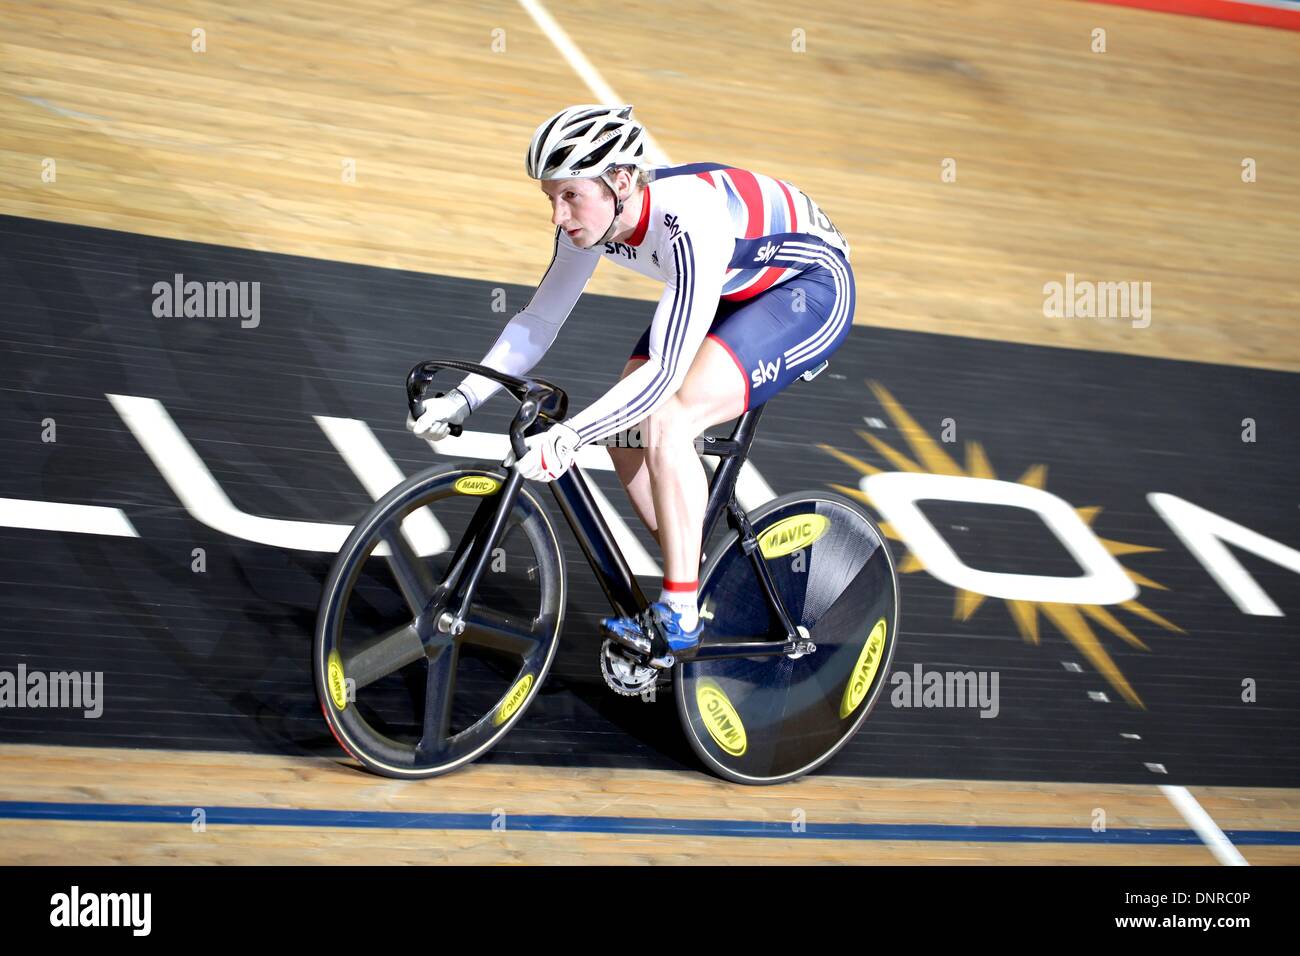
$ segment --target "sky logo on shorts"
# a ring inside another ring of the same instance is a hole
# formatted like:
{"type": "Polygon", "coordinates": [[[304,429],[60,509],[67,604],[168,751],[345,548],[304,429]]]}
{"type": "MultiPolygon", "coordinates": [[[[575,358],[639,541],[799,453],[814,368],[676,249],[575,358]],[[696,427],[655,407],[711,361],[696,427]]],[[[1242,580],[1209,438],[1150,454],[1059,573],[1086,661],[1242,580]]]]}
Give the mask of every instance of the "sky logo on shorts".
{"type": "Polygon", "coordinates": [[[756,388],[770,381],[775,382],[781,365],[782,358],[778,358],[775,362],[761,362],[758,368],[752,370],[751,375],[752,386],[756,388]]]}

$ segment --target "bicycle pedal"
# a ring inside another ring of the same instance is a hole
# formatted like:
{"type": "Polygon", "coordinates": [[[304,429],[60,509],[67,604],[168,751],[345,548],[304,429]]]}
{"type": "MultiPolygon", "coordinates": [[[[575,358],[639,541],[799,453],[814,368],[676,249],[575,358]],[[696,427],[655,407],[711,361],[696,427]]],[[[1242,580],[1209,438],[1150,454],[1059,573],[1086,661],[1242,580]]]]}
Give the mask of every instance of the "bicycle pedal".
{"type": "Polygon", "coordinates": [[[620,633],[606,625],[609,619],[602,619],[600,623],[600,631],[603,636],[617,644],[630,650],[634,651],[643,656],[649,656],[651,649],[651,643],[648,637],[620,633]]]}
{"type": "Polygon", "coordinates": [[[648,657],[651,653],[651,643],[648,639],[614,633],[603,629],[604,633],[608,639],[621,646],[635,652],[643,657],[648,657]]]}
{"type": "Polygon", "coordinates": [[[658,670],[669,670],[676,664],[676,657],[672,654],[668,654],[663,656],[651,658],[648,662],[650,666],[658,670]]]}

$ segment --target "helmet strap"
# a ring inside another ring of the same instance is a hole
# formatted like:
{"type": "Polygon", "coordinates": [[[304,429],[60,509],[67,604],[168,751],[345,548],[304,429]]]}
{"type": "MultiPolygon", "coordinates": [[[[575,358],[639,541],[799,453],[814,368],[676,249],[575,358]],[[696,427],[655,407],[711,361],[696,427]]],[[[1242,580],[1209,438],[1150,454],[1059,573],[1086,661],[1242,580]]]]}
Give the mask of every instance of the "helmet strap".
{"type": "Polygon", "coordinates": [[[589,248],[594,248],[609,241],[615,232],[618,219],[624,207],[624,200],[620,198],[607,170],[599,178],[610,190],[613,194],[615,199],[615,206],[614,213],[609,226],[602,237],[589,248]]]}

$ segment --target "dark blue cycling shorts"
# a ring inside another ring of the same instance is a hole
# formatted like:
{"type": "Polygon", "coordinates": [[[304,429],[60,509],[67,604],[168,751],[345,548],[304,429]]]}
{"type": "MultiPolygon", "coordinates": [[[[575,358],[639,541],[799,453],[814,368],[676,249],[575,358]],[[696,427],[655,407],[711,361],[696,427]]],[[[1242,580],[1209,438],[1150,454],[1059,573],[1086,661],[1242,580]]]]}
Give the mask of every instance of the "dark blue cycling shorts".
{"type": "MultiPolygon", "coordinates": [[[[855,304],[855,287],[851,266],[839,251],[834,249],[830,266],[818,265],[750,299],[737,302],[721,300],[708,335],[728,350],[746,382],[745,410],[762,405],[806,371],[815,368],[839,348],[851,330],[855,304]]],[[[630,359],[648,358],[649,327],[631,352],[630,359]]]]}

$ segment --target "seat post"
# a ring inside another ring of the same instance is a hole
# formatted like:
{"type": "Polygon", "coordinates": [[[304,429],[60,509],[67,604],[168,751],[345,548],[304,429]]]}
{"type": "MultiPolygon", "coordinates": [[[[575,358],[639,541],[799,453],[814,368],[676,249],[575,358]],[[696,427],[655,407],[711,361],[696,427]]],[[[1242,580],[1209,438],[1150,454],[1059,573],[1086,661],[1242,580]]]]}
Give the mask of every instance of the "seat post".
{"type": "Polygon", "coordinates": [[[707,542],[717,521],[733,498],[736,479],[747,458],[765,404],[749,409],[740,416],[729,440],[735,443],[736,447],[734,451],[722,459],[709,485],[709,494],[704,518],[701,545],[707,542]]]}

